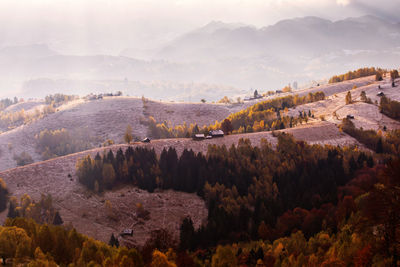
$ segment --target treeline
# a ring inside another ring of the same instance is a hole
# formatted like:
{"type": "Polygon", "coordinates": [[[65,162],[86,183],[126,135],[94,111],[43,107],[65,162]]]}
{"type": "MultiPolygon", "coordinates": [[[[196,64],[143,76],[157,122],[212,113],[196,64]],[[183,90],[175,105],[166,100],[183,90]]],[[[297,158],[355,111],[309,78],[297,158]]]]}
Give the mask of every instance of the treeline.
{"type": "Polygon", "coordinates": [[[392,100],[384,96],[383,95],[380,99],[380,104],[379,106],[380,112],[389,117],[398,120],[400,120],[400,102],[392,100]]]}
{"type": "Polygon", "coordinates": [[[36,142],[36,147],[37,151],[41,154],[43,160],[45,160],[59,156],[62,156],[86,150],[92,148],[91,139],[88,133],[84,129],[71,132],[63,128],[64,129],[54,130],[54,131],[46,129],[41,132],[35,136],[36,142]]]}
{"type": "Polygon", "coordinates": [[[254,105],[244,110],[229,115],[227,119],[231,121],[233,129],[239,131],[240,128],[245,129],[249,126],[253,126],[256,122],[260,123],[264,120],[264,125],[271,122],[284,116],[285,111],[291,108],[308,103],[319,101],[325,99],[325,94],[322,92],[318,92],[314,93],[310,93],[305,96],[293,95],[273,99],[257,103],[254,105]]]}
{"type": "Polygon", "coordinates": [[[387,71],[385,70],[380,68],[370,67],[372,68],[365,67],[367,68],[361,68],[354,71],[350,71],[344,74],[340,75],[336,75],[332,77],[329,79],[329,83],[336,83],[354,79],[373,75],[379,74],[381,75],[387,71]]]}
{"type": "Polygon", "coordinates": [[[33,112],[27,112],[23,109],[13,112],[8,112],[0,111],[0,128],[7,129],[17,127],[21,125],[30,123],[45,116],[56,112],[55,108],[51,105],[47,105],[49,106],[44,106],[40,111],[37,107],[33,112]]]}
{"type": "Polygon", "coordinates": [[[244,110],[231,114],[225,119],[220,122],[216,121],[215,124],[207,126],[206,125],[201,128],[196,124],[187,125],[186,123],[174,127],[170,127],[167,122],[159,123],[151,116],[148,121],[149,135],[155,138],[165,138],[190,137],[194,134],[201,133],[207,133],[212,130],[221,129],[226,133],[239,133],[256,132],[268,130],[276,130],[290,128],[307,121],[312,116],[311,111],[300,113],[298,117],[287,116],[288,109],[303,104],[324,100],[325,96],[323,92],[310,93],[305,96],[293,95],[273,99],[260,102],[244,110]]]}
{"type": "MultiPolygon", "coordinates": [[[[100,191],[112,188],[119,184],[133,184],[152,193],[156,188],[196,193],[205,199],[209,211],[208,223],[197,232],[188,233],[190,248],[205,247],[224,241],[236,242],[242,240],[256,239],[260,237],[259,229],[263,225],[269,229],[274,229],[271,236],[276,237],[287,234],[294,227],[287,229],[279,226],[279,219],[286,211],[298,208],[310,210],[323,214],[332,214],[329,210],[329,203],[336,205],[340,199],[338,195],[338,188],[346,184],[358,169],[368,166],[372,167],[374,163],[372,156],[359,151],[334,147],[310,146],[303,142],[298,142],[286,134],[279,134],[276,151],[268,142],[263,142],[260,148],[252,146],[248,140],[240,140],[237,146],[227,147],[210,146],[207,155],[185,149],[179,158],[174,148],[164,149],[158,159],[155,151],[141,147],[129,148],[124,152],[120,149],[115,156],[111,150],[103,155],[97,154],[93,160],[89,155],[77,162],[77,173],[80,182],[91,190],[100,191]]],[[[322,216],[314,216],[316,221],[311,221],[314,226],[307,228],[307,237],[321,230],[322,224],[318,224],[322,216]]]]}
{"type": "Polygon", "coordinates": [[[0,102],[0,111],[3,110],[12,105],[18,103],[18,100],[15,96],[14,100],[8,99],[10,98],[1,99],[0,102]]]}
{"type": "Polygon", "coordinates": [[[11,197],[9,201],[9,207],[7,217],[12,219],[18,217],[28,218],[32,219],[37,223],[41,224],[45,224],[62,225],[63,221],[60,215],[53,206],[53,203],[51,195],[41,195],[41,199],[37,202],[31,199],[30,195],[24,194],[21,198],[19,202],[15,197],[11,197]]]}
{"type": "Polygon", "coordinates": [[[340,127],[343,131],[356,139],[363,144],[368,148],[378,153],[382,153],[396,155],[400,154],[400,130],[395,130],[387,132],[384,136],[380,134],[373,130],[369,130],[357,129],[353,123],[350,119],[344,118],[340,127]]]}
{"type": "Polygon", "coordinates": [[[68,95],[62,94],[56,93],[58,94],[51,95],[47,95],[45,98],[45,103],[48,105],[52,104],[54,108],[55,107],[67,102],[72,101],[76,99],[79,99],[79,96],[73,95],[68,95]]]}

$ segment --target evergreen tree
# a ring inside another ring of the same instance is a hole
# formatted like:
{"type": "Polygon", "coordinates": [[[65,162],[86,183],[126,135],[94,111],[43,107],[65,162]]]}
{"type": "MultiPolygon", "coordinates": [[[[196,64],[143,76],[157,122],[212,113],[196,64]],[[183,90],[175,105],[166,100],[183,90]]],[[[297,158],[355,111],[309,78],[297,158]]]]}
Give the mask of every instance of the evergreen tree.
{"type": "Polygon", "coordinates": [[[114,246],[118,248],[119,246],[119,242],[117,238],[115,237],[113,233],[112,234],[111,236],[108,244],[113,247],[114,246]]]}
{"type": "Polygon", "coordinates": [[[55,213],[55,215],[53,221],[53,225],[62,225],[63,223],[63,221],[58,211],[55,213]]]}
{"type": "Polygon", "coordinates": [[[9,208],[7,216],[9,218],[14,218],[18,217],[18,214],[15,208],[16,208],[15,205],[16,204],[12,201],[10,201],[9,204],[9,208]]]}
{"type": "Polygon", "coordinates": [[[3,179],[0,178],[0,212],[5,210],[7,206],[8,196],[8,190],[6,184],[3,179]]]}
{"type": "Polygon", "coordinates": [[[180,249],[184,250],[188,249],[190,250],[194,249],[195,233],[193,223],[190,217],[187,217],[183,219],[180,229],[180,249]]]}
{"type": "Polygon", "coordinates": [[[379,138],[376,146],[376,153],[383,153],[383,147],[382,138],[379,138]]]}

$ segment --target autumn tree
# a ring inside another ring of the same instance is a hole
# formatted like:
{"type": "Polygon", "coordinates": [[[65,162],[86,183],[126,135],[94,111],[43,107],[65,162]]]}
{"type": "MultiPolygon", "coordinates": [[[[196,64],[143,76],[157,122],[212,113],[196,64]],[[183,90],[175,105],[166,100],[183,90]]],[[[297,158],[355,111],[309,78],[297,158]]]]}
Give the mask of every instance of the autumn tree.
{"type": "Polygon", "coordinates": [[[348,93],[346,95],[345,99],[346,105],[353,103],[352,102],[352,98],[351,93],[349,90],[348,93]]]}
{"type": "Polygon", "coordinates": [[[393,70],[390,72],[390,76],[393,83],[395,80],[395,79],[399,78],[399,74],[398,70],[393,70]]]}
{"type": "Polygon", "coordinates": [[[381,174],[380,179],[381,183],[376,184],[373,190],[369,194],[367,198],[367,202],[364,209],[364,213],[367,219],[367,223],[375,226],[378,232],[385,242],[382,243],[385,253],[389,256],[391,256],[392,262],[392,266],[397,266],[399,256],[398,245],[400,241],[400,236],[398,232],[400,225],[400,216],[399,212],[400,208],[400,160],[397,160],[390,162],[384,172],[381,174]]]}
{"type": "Polygon", "coordinates": [[[170,262],[165,254],[157,250],[156,249],[153,253],[152,258],[151,267],[176,267],[176,264],[172,262],[170,262]]]}
{"type": "Polygon", "coordinates": [[[124,135],[124,139],[127,144],[130,144],[133,139],[132,130],[132,128],[129,124],[126,128],[125,134],[124,135]]]}
{"type": "Polygon", "coordinates": [[[222,131],[227,134],[232,132],[233,131],[233,127],[231,121],[228,119],[224,119],[224,120],[221,125],[222,131]]]}
{"type": "Polygon", "coordinates": [[[367,102],[368,98],[367,100],[366,92],[364,91],[363,90],[360,94],[360,97],[361,101],[366,102],[367,102]]]}
{"type": "Polygon", "coordinates": [[[237,260],[233,251],[231,247],[229,246],[218,246],[215,254],[213,255],[212,260],[211,266],[214,267],[236,267],[237,265],[237,260]]]}
{"type": "Polygon", "coordinates": [[[0,255],[2,258],[4,263],[7,258],[15,258],[18,247],[24,247],[29,250],[32,240],[27,234],[24,229],[19,228],[15,227],[2,227],[0,230],[0,255]]]}

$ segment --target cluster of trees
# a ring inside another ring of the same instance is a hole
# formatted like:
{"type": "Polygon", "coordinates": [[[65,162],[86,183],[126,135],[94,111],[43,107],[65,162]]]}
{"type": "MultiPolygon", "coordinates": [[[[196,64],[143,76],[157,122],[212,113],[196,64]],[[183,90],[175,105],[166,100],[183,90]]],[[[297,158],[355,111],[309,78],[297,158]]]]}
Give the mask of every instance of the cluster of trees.
{"type": "Polygon", "coordinates": [[[354,71],[350,71],[344,74],[340,75],[336,75],[332,77],[329,79],[329,83],[336,83],[354,79],[378,74],[381,75],[387,71],[385,70],[380,68],[370,67],[372,68],[365,67],[367,68],[361,68],[354,71]]]}
{"type": "Polygon", "coordinates": [[[0,111],[0,128],[7,129],[17,127],[21,125],[30,123],[47,115],[56,112],[55,108],[51,105],[46,105],[48,106],[44,106],[41,110],[37,109],[36,109],[32,112],[27,112],[23,109],[13,112],[8,112],[0,111]]]}
{"type": "Polygon", "coordinates": [[[287,93],[288,92],[292,92],[292,88],[291,88],[290,84],[288,85],[283,88],[282,87],[282,92],[287,93]]]}
{"type": "Polygon", "coordinates": [[[22,166],[30,164],[34,162],[30,154],[24,151],[19,154],[14,154],[13,158],[16,162],[17,164],[17,166],[22,166]]]}
{"type": "Polygon", "coordinates": [[[260,102],[244,110],[231,114],[225,119],[220,122],[216,121],[213,125],[206,126],[205,124],[201,129],[197,124],[186,124],[170,127],[167,122],[157,123],[153,117],[149,117],[148,122],[149,134],[154,138],[165,138],[190,137],[194,134],[201,133],[207,134],[211,130],[221,129],[226,133],[238,133],[255,132],[269,130],[277,130],[286,128],[290,128],[307,121],[312,116],[311,112],[302,114],[298,117],[287,116],[288,109],[300,105],[317,101],[324,100],[325,96],[323,92],[310,93],[305,96],[293,95],[273,99],[260,102]]]}
{"type": "Polygon", "coordinates": [[[376,131],[372,130],[365,130],[356,128],[353,122],[349,119],[345,118],[339,128],[356,139],[363,144],[368,148],[376,152],[377,153],[381,153],[395,155],[400,152],[400,130],[393,130],[385,133],[385,135],[381,132],[377,133],[376,131]]]}
{"type": "MultiPolygon", "coordinates": [[[[369,167],[361,162],[364,154],[358,153],[359,157],[355,162],[361,165],[341,187],[338,183],[335,187],[337,200],[325,203],[315,196],[313,208],[296,207],[288,210],[278,217],[276,227],[271,227],[266,221],[262,221],[257,228],[255,241],[249,240],[244,233],[231,233],[228,239],[219,239],[216,246],[196,243],[208,237],[202,237],[201,232],[204,228],[196,231],[190,218],[185,218],[182,223],[178,246],[171,232],[162,229],[153,231],[143,247],[139,250],[133,248],[117,247],[118,239],[114,237],[113,246],[89,238],[68,227],[43,224],[39,224],[32,219],[18,217],[7,219],[4,226],[0,227],[0,255],[6,263],[12,258],[14,264],[33,266],[123,266],[179,267],[210,266],[216,267],[261,266],[398,266],[398,244],[400,240],[398,233],[400,201],[398,197],[400,193],[400,163],[399,158],[384,165],[369,167]]],[[[322,154],[328,153],[330,160],[346,162],[350,153],[350,160],[357,154],[330,147],[307,146],[307,152],[313,151],[315,155],[309,158],[321,159],[322,154]]],[[[213,203],[222,213],[221,222],[212,222],[216,227],[214,234],[225,231],[222,225],[228,227],[239,222],[228,216],[235,209],[225,210],[234,201],[224,194],[225,203],[213,203]]],[[[257,153],[264,153],[260,147],[260,151],[245,150],[239,151],[258,162],[257,153]]],[[[269,205],[254,206],[254,212],[258,213],[272,209],[269,205]]],[[[245,223],[247,216],[252,217],[252,211],[241,210],[241,223],[245,223]]],[[[282,152],[294,162],[298,160],[294,155],[287,155],[286,147],[282,152]]],[[[304,177],[296,179],[299,185],[308,185],[304,177]]],[[[244,228],[253,228],[254,224],[250,221],[244,228]]],[[[261,195],[266,188],[261,187],[257,189],[261,195]]],[[[295,144],[285,144],[304,146],[297,141],[295,144]]],[[[304,195],[312,193],[305,190],[304,195]]],[[[251,235],[251,231],[247,230],[247,235],[251,235]]],[[[273,197],[279,199],[279,194],[273,197]]],[[[349,162],[347,167],[352,168],[349,162]]],[[[320,180],[326,176],[320,176],[320,180]]]]}
{"type": "Polygon", "coordinates": [[[7,107],[12,105],[18,103],[18,99],[15,97],[14,96],[14,100],[8,99],[10,98],[1,99],[0,102],[0,111],[6,109],[7,107]]]}
{"type": "Polygon", "coordinates": [[[4,260],[12,258],[15,265],[21,264],[31,266],[49,266],[53,267],[60,266],[137,266],[144,266],[140,253],[135,249],[120,248],[112,247],[102,242],[100,242],[78,233],[75,229],[70,229],[59,226],[45,224],[41,225],[30,219],[17,217],[13,219],[7,219],[4,226],[0,227],[0,255],[4,260]]]}
{"type": "Polygon", "coordinates": [[[385,114],[387,116],[397,120],[400,120],[400,102],[392,100],[384,96],[383,95],[380,99],[380,103],[379,108],[381,113],[385,114]]]}
{"type": "MultiPolygon", "coordinates": [[[[290,107],[291,108],[308,103],[324,100],[325,96],[323,92],[318,92],[314,93],[310,93],[305,96],[293,95],[273,99],[260,102],[244,110],[229,115],[227,119],[231,121],[233,129],[233,132],[247,132],[247,128],[253,127],[255,123],[264,124],[265,128],[260,130],[270,129],[274,129],[272,124],[274,123],[280,126],[283,121],[285,128],[294,126],[289,124],[291,120],[293,124],[294,118],[284,116],[290,107]]],[[[219,126],[220,123],[216,123],[213,127],[219,126]]]]}
{"type": "Polygon", "coordinates": [[[92,190],[110,189],[118,184],[131,183],[152,193],[156,188],[177,190],[191,193],[195,192],[206,200],[209,212],[208,223],[197,231],[190,231],[184,235],[189,237],[184,243],[189,244],[189,248],[211,246],[222,240],[233,241],[256,239],[265,233],[260,234],[259,228],[267,228],[273,237],[291,232],[280,226],[279,219],[286,211],[298,208],[310,210],[314,209],[318,216],[310,215],[315,221],[305,217],[312,226],[307,226],[307,235],[311,235],[321,230],[323,226],[320,214],[331,214],[329,206],[323,206],[329,203],[338,204],[338,187],[344,186],[358,169],[375,164],[371,156],[357,150],[307,145],[303,142],[298,142],[286,134],[279,134],[277,149],[273,149],[270,144],[264,141],[260,147],[253,147],[248,140],[240,140],[238,146],[227,147],[210,146],[206,156],[186,149],[179,157],[174,148],[164,149],[158,159],[155,151],[140,147],[130,147],[124,152],[120,149],[115,156],[111,150],[102,156],[98,154],[93,160],[89,155],[77,162],[77,172],[80,182],[92,190]]]}
{"type": "Polygon", "coordinates": [[[371,98],[368,98],[365,91],[362,91],[360,94],[360,100],[363,102],[367,103],[372,104],[372,102],[371,98]]]}
{"type": "Polygon", "coordinates": [[[395,80],[396,79],[400,77],[399,74],[398,70],[393,70],[390,72],[390,76],[393,83],[395,80]]]}
{"type": "Polygon", "coordinates": [[[43,160],[45,160],[59,156],[62,156],[81,151],[87,150],[92,147],[91,143],[91,139],[88,134],[86,130],[75,131],[71,134],[68,130],[64,129],[54,130],[54,131],[46,129],[41,132],[35,136],[36,142],[36,146],[37,150],[41,155],[43,160]]]}
{"type": "Polygon", "coordinates": [[[45,224],[62,225],[63,221],[58,211],[57,212],[53,206],[53,203],[51,195],[46,195],[48,196],[42,194],[39,202],[35,202],[29,195],[25,194],[21,197],[19,202],[15,197],[11,197],[9,201],[9,207],[7,217],[12,218],[20,217],[29,218],[40,224],[45,224]]]}
{"type": "Polygon", "coordinates": [[[233,103],[233,100],[228,98],[229,97],[225,96],[224,97],[220,99],[217,103],[225,104],[229,104],[233,103]]]}
{"type": "MultiPolygon", "coordinates": [[[[0,227],[0,257],[13,258],[15,263],[31,262],[32,266],[50,266],[71,264],[71,266],[216,266],[342,266],[353,262],[357,266],[397,266],[399,236],[397,231],[400,220],[398,213],[400,206],[400,160],[396,158],[384,165],[376,165],[372,154],[367,154],[356,149],[305,144],[286,134],[279,134],[276,149],[264,141],[257,147],[252,146],[248,140],[241,140],[236,147],[210,146],[207,155],[186,150],[179,156],[173,148],[164,149],[158,158],[154,150],[128,147],[125,153],[120,149],[116,155],[111,151],[101,157],[98,153],[94,159],[87,157],[78,162],[77,170],[80,181],[95,190],[98,174],[102,176],[103,189],[112,187],[118,183],[132,183],[151,192],[158,188],[198,193],[204,199],[208,208],[208,222],[198,229],[194,228],[192,220],[188,217],[182,221],[178,246],[171,234],[162,229],[154,231],[141,250],[119,248],[116,236],[110,240],[113,246],[88,238],[67,227],[38,224],[32,219],[9,216],[4,227],[0,227]],[[108,180],[111,175],[115,179],[108,180]]],[[[24,195],[18,208],[18,217],[37,213],[38,208],[24,195]]],[[[42,197],[39,207],[51,207],[49,197],[42,197]]],[[[399,148],[400,134],[394,139],[399,148]]],[[[52,208],[44,208],[46,214],[52,208]]]]}
{"type": "Polygon", "coordinates": [[[62,94],[56,93],[58,94],[51,95],[47,95],[45,98],[45,102],[47,105],[51,105],[54,107],[58,106],[64,103],[75,100],[75,99],[79,99],[79,96],[72,95],[68,95],[62,94]]]}
{"type": "Polygon", "coordinates": [[[400,162],[397,158],[386,166],[379,166],[372,168],[365,167],[360,171],[343,187],[339,188],[339,195],[343,195],[336,206],[329,203],[330,208],[322,208],[309,211],[298,208],[288,212],[278,220],[278,224],[288,230],[286,236],[277,239],[269,236],[270,230],[264,226],[259,228],[261,238],[257,241],[234,243],[230,245],[219,245],[214,253],[209,253],[207,249],[197,249],[192,254],[206,262],[211,262],[213,266],[351,266],[398,266],[398,244],[400,238],[397,232],[400,219],[397,213],[400,207],[400,201],[397,197],[400,193],[400,162]],[[306,232],[308,227],[316,227],[316,222],[323,225],[322,230],[310,236],[306,232]],[[327,215],[318,210],[325,210],[327,215]]]}

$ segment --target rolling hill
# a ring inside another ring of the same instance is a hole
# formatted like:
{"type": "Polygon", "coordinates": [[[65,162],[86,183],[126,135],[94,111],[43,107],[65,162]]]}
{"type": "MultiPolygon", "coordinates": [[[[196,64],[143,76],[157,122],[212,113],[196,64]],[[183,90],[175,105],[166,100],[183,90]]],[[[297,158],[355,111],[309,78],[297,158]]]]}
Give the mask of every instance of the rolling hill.
{"type": "MultiPolygon", "coordinates": [[[[110,97],[102,100],[92,101],[77,100],[60,107],[59,111],[29,125],[25,125],[0,135],[1,145],[13,141],[14,151],[26,150],[34,155],[35,160],[39,162],[14,169],[15,164],[10,158],[11,153],[2,153],[1,158],[2,165],[0,175],[5,181],[13,196],[20,197],[26,193],[39,200],[41,194],[52,194],[55,206],[66,224],[72,224],[78,231],[107,242],[112,233],[118,233],[127,227],[135,230],[135,236],[121,239],[124,244],[143,245],[151,232],[162,225],[177,235],[181,218],[187,215],[191,216],[197,228],[207,218],[207,212],[203,200],[193,194],[170,191],[160,191],[152,194],[129,186],[112,190],[101,195],[92,194],[79,183],[75,171],[75,165],[77,160],[89,154],[93,156],[97,153],[101,153],[108,148],[116,152],[119,148],[126,149],[128,145],[117,144],[106,148],[101,147],[41,162],[39,155],[35,154],[34,135],[43,128],[55,129],[62,127],[73,129],[88,126],[92,134],[98,137],[120,140],[128,123],[133,126],[134,134],[145,135],[146,127],[139,122],[143,114],[143,102],[139,99],[124,97],[110,97]],[[135,206],[139,202],[150,212],[150,220],[146,221],[137,216],[135,206]],[[106,200],[111,203],[113,215],[110,217],[110,208],[105,205],[106,200]],[[119,220],[114,220],[113,216],[117,216],[119,220]]],[[[297,139],[306,141],[312,144],[327,144],[335,146],[349,146],[356,145],[363,150],[369,150],[356,140],[338,129],[337,124],[348,114],[354,115],[354,124],[365,129],[381,129],[385,126],[389,129],[400,129],[400,123],[380,114],[376,105],[358,102],[358,96],[363,89],[374,102],[378,90],[382,90],[390,98],[400,100],[397,88],[392,88],[388,79],[381,82],[375,82],[372,76],[363,78],[301,91],[302,95],[317,89],[325,92],[328,97],[324,100],[300,106],[288,111],[295,116],[300,111],[314,110],[316,116],[307,123],[295,128],[280,130],[291,134],[297,139]],[[345,94],[350,89],[356,101],[352,104],[344,105],[345,94]],[[325,122],[318,119],[321,115],[325,116],[325,122]],[[354,85],[359,85],[356,89],[351,90],[354,85]]],[[[160,118],[170,118],[173,125],[181,123],[182,121],[212,123],[215,119],[220,120],[230,113],[241,109],[253,103],[245,103],[240,106],[229,105],[147,102],[146,114],[160,118]]],[[[180,155],[184,149],[192,149],[196,152],[206,152],[209,144],[230,146],[236,144],[240,138],[247,138],[257,147],[264,138],[274,146],[277,142],[271,131],[245,134],[229,135],[219,139],[197,141],[187,138],[154,140],[150,143],[135,143],[131,146],[142,146],[155,149],[156,153],[160,154],[163,148],[174,147],[180,155]]],[[[1,214],[3,221],[6,215],[6,211],[1,214]]]]}

